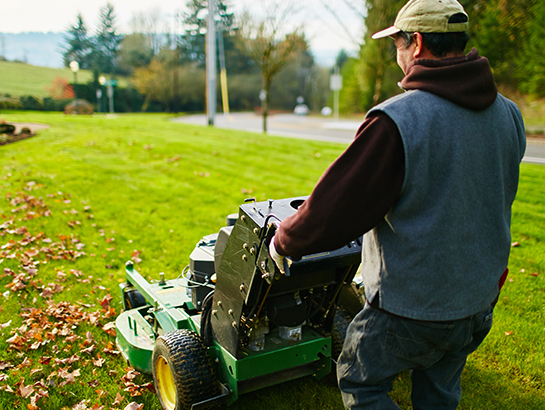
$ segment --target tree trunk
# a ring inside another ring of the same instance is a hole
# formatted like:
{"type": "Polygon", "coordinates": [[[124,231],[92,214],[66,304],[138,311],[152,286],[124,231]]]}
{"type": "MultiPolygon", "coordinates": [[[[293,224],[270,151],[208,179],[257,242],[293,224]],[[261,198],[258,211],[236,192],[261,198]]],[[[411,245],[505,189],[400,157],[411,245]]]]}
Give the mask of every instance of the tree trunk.
{"type": "Polygon", "coordinates": [[[266,134],[267,132],[267,128],[268,106],[268,97],[271,84],[271,80],[265,79],[264,83],[264,87],[265,95],[262,104],[263,126],[263,133],[266,134]]]}

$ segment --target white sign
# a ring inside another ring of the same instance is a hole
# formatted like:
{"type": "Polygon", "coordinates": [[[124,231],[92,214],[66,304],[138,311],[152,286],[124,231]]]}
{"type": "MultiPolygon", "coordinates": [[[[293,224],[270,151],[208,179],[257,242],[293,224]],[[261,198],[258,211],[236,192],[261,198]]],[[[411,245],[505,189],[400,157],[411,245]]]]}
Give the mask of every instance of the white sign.
{"type": "Polygon", "coordinates": [[[342,89],[342,75],[338,74],[335,74],[330,77],[330,89],[334,91],[337,91],[342,89]]]}

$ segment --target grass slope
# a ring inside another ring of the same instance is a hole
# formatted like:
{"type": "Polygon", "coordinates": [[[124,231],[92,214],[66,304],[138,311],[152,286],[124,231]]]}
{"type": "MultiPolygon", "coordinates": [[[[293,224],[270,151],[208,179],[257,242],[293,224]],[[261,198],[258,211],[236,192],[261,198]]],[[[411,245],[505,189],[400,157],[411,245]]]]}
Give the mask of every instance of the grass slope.
{"type": "MultiPolygon", "coordinates": [[[[13,224],[0,228],[1,290],[10,293],[0,297],[0,408],[70,409],[79,403],[81,408],[126,408],[132,401],[144,404],[144,409],[160,409],[156,396],[148,390],[150,377],[133,373],[116,353],[109,325],[122,308],[117,286],[124,278],[123,263],[133,256],[141,258],[138,269],[147,278],[157,278],[160,271],[173,278],[188,264],[190,252],[201,237],[217,231],[245,198],[253,195],[259,200],[309,194],[320,175],[345,147],[341,145],[282,138],[171,123],[165,115],[125,115],[111,120],[104,117],[66,117],[61,114],[17,113],[2,114],[9,121],[49,123],[51,128],[41,131],[37,137],[0,147],[0,226],[11,220],[13,224]]],[[[544,204],[545,167],[523,165],[521,185],[513,216],[513,240],[521,244],[513,249],[510,265],[511,273],[496,310],[494,330],[480,350],[470,358],[462,379],[464,394],[459,409],[542,409],[545,398],[543,388],[545,364],[543,302],[545,287],[545,231],[544,204]]],[[[230,409],[343,409],[339,391],[309,377],[242,396],[230,409]]],[[[409,376],[403,373],[395,384],[392,395],[402,409],[410,409],[409,376]]]]}
{"type": "MultiPolygon", "coordinates": [[[[15,96],[31,95],[35,97],[44,97],[48,96],[48,92],[47,88],[51,87],[52,82],[57,76],[65,78],[69,83],[73,83],[74,79],[72,71],[68,68],[57,69],[53,68],[35,66],[19,62],[0,61],[0,95],[8,94],[15,96]]],[[[77,79],[78,83],[86,83],[92,80],[92,72],[87,70],[80,70],[77,74],[77,79]]],[[[120,79],[119,85],[126,86],[126,80],[120,79]]]]}

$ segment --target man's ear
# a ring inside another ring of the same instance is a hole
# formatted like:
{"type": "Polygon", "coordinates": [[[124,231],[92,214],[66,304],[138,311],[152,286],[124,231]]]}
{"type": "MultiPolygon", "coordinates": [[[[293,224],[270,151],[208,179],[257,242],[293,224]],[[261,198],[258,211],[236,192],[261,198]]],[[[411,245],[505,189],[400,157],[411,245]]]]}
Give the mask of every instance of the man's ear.
{"type": "Polygon", "coordinates": [[[413,39],[415,43],[416,46],[413,55],[414,58],[422,58],[424,53],[424,49],[423,40],[422,36],[420,32],[414,32],[413,35],[413,39]]]}

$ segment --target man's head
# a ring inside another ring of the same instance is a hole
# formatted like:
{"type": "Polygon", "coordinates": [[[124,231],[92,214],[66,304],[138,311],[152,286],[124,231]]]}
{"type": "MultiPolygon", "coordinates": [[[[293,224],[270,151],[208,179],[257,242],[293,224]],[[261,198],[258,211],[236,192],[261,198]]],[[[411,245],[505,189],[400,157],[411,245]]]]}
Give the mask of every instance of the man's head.
{"type": "Polygon", "coordinates": [[[454,56],[462,54],[469,38],[466,33],[468,26],[468,17],[460,3],[455,0],[411,0],[399,11],[393,26],[376,33],[371,38],[376,39],[389,36],[393,38],[396,44],[398,62],[404,73],[409,62],[417,58],[430,58],[435,59],[454,56]]]}

